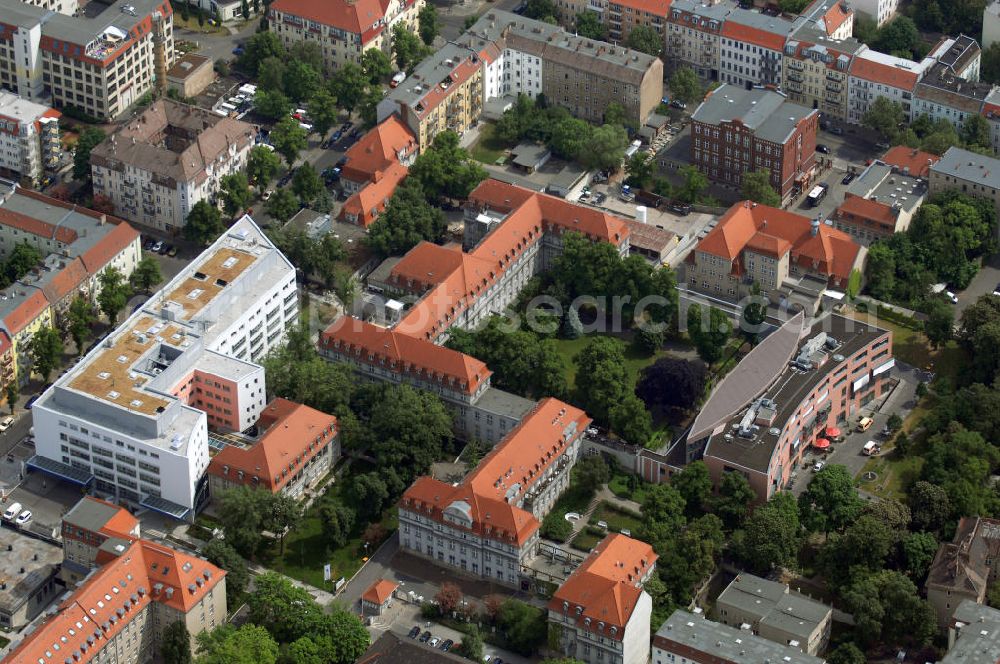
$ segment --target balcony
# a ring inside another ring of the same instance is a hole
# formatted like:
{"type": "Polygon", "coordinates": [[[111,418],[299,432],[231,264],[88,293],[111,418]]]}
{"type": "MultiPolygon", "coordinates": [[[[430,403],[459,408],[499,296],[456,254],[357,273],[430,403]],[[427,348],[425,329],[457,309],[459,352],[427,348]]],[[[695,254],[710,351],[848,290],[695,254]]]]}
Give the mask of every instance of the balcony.
{"type": "Polygon", "coordinates": [[[829,71],[826,75],[826,80],[839,83],[844,79],[829,71]]]}
{"type": "Polygon", "coordinates": [[[800,82],[793,81],[792,79],[787,82],[787,87],[790,91],[798,93],[802,93],[802,87],[800,82]]]}
{"type": "Polygon", "coordinates": [[[800,61],[788,58],[787,57],[785,61],[789,69],[797,71],[804,71],[804,63],[800,61]]]}
{"type": "Polygon", "coordinates": [[[790,81],[795,82],[801,84],[803,81],[803,77],[801,74],[793,72],[789,72],[786,77],[790,81]]]}
{"type": "Polygon", "coordinates": [[[839,94],[843,91],[842,85],[838,84],[829,84],[829,82],[826,86],[826,91],[839,94]]]}

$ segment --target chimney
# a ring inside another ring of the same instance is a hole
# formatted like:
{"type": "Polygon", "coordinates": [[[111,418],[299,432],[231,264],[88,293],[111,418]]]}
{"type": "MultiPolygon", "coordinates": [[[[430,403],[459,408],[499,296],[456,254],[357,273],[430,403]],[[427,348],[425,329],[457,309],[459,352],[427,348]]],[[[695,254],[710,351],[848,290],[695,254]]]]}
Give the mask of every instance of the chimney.
{"type": "Polygon", "coordinates": [[[820,224],[820,219],[817,217],[811,220],[811,235],[814,236],[818,235],[820,224]]]}

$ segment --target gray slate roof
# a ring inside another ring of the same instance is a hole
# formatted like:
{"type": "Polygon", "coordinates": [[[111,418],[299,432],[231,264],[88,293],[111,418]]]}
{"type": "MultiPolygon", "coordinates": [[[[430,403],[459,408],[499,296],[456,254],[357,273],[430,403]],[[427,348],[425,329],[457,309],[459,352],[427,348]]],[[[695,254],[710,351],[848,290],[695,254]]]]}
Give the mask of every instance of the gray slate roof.
{"type": "Polygon", "coordinates": [[[785,664],[822,664],[823,659],[801,652],[800,649],[766,640],[748,631],[734,628],[679,609],[674,612],[655,634],[654,647],[660,644],[661,640],[681,644],[726,662],[737,662],[756,663],[771,662],[785,664]]]}
{"type": "Polygon", "coordinates": [[[66,41],[79,46],[86,46],[89,42],[112,26],[128,34],[161,4],[163,0],[120,0],[112,3],[96,15],[76,16],[66,15],[15,0],[0,0],[0,14],[5,22],[24,27],[31,27],[42,23],[42,34],[61,41],[66,41]],[[126,7],[133,8],[135,11],[125,11],[126,7]]]}
{"type": "Polygon", "coordinates": [[[738,86],[726,84],[714,91],[696,110],[692,120],[715,126],[738,119],[754,131],[758,138],[779,144],[783,143],[792,132],[799,121],[816,111],[789,101],[780,93],[760,88],[746,90],[738,86]]]}
{"type": "Polygon", "coordinates": [[[945,175],[951,176],[985,185],[992,188],[1000,188],[1000,159],[982,155],[956,147],[950,147],[936,164],[931,165],[930,169],[932,174],[945,175]]]}
{"type": "Polygon", "coordinates": [[[986,606],[980,605],[970,600],[962,600],[954,614],[954,620],[964,624],[954,645],[940,661],[940,664],[996,664],[1000,659],[1000,611],[986,606]]]}
{"type": "Polygon", "coordinates": [[[830,607],[806,597],[783,584],[765,579],[743,572],[735,578],[717,600],[717,605],[733,606],[746,613],[755,616],[755,622],[773,626],[787,633],[799,635],[804,643],[832,610],[830,607]]]}
{"type": "Polygon", "coordinates": [[[116,508],[99,501],[87,499],[82,499],[63,517],[64,521],[76,527],[93,532],[99,531],[117,512],[116,508]]]}

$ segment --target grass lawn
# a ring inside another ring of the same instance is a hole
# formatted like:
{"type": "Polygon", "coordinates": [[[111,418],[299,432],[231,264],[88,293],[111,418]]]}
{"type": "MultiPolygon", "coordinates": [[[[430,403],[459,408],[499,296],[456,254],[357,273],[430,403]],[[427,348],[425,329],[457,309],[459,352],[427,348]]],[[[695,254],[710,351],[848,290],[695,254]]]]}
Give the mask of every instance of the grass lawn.
{"type": "MultiPolygon", "coordinates": [[[[556,350],[565,361],[567,368],[567,381],[570,388],[574,387],[576,371],[576,367],[573,362],[573,358],[589,344],[590,340],[596,336],[613,336],[611,335],[588,335],[572,340],[557,338],[553,340],[556,345],[556,350]]],[[[636,381],[641,370],[653,363],[658,359],[667,355],[667,351],[661,350],[651,355],[645,354],[633,344],[625,342],[625,368],[634,383],[636,381]]]]}
{"type": "MultiPolygon", "coordinates": [[[[374,554],[374,547],[365,552],[362,536],[366,524],[356,525],[351,537],[345,546],[328,553],[324,541],[317,501],[306,513],[298,528],[286,537],[284,555],[280,555],[277,542],[269,552],[270,558],[264,562],[267,567],[318,588],[329,590],[331,589],[323,579],[323,565],[331,563],[331,579],[336,580],[342,577],[349,579],[363,564],[363,556],[374,554]]],[[[384,514],[380,522],[387,534],[393,532],[399,525],[395,506],[384,514]]],[[[339,498],[339,493],[346,483],[342,480],[329,488],[332,495],[339,498]]]]}
{"type": "Polygon", "coordinates": [[[590,523],[596,525],[598,521],[604,521],[608,526],[608,530],[614,532],[620,532],[624,529],[631,531],[633,533],[638,533],[641,524],[639,519],[618,509],[607,502],[602,502],[590,518],[590,523]]]}
{"type": "Polygon", "coordinates": [[[595,535],[583,530],[575,537],[570,546],[573,548],[583,552],[588,552],[601,541],[604,537],[595,535]]]}
{"type": "Polygon", "coordinates": [[[1,635],[0,636],[0,649],[1,649],[5,647],[10,643],[10,639],[7,638],[1,635]]]}
{"type": "Polygon", "coordinates": [[[504,152],[509,146],[498,138],[495,134],[495,123],[482,123],[480,127],[479,137],[474,145],[470,148],[470,153],[473,158],[483,163],[492,164],[496,163],[500,158],[504,156],[504,152]]]}
{"type": "Polygon", "coordinates": [[[916,456],[902,457],[891,450],[868,460],[855,480],[857,486],[883,499],[893,498],[905,502],[906,498],[905,488],[911,484],[919,475],[925,461],[922,457],[916,456]],[[866,481],[862,479],[865,473],[871,471],[877,473],[877,478],[872,481],[866,481]]]}
{"type": "Polygon", "coordinates": [[[636,478],[636,488],[633,490],[629,490],[628,477],[627,473],[616,473],[608,484],[609,489],[619,498],[632,500],[641,504],[645,501],[648,489],[651,485],[639,478],[636,478]]]}

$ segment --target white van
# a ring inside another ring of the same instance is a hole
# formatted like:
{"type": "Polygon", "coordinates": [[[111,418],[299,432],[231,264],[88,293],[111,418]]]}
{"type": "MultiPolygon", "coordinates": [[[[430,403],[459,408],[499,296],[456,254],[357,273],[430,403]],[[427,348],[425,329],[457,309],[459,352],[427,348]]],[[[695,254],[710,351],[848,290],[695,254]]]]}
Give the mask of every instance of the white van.
{"type": "Polygon", "coordinates": [[[880,450],[880,445],[875,441],[868,441],[863,448],[863,452],[865,455],[872,456],[879,454],[880,450]]]}
{"type": "Polygon", "coordinates": [[[15,502],[6,509],[3,514],[3,519],[9,521],[13,520],[17,515],[21,512],[22,506],[19,502],[15,502]]]}

